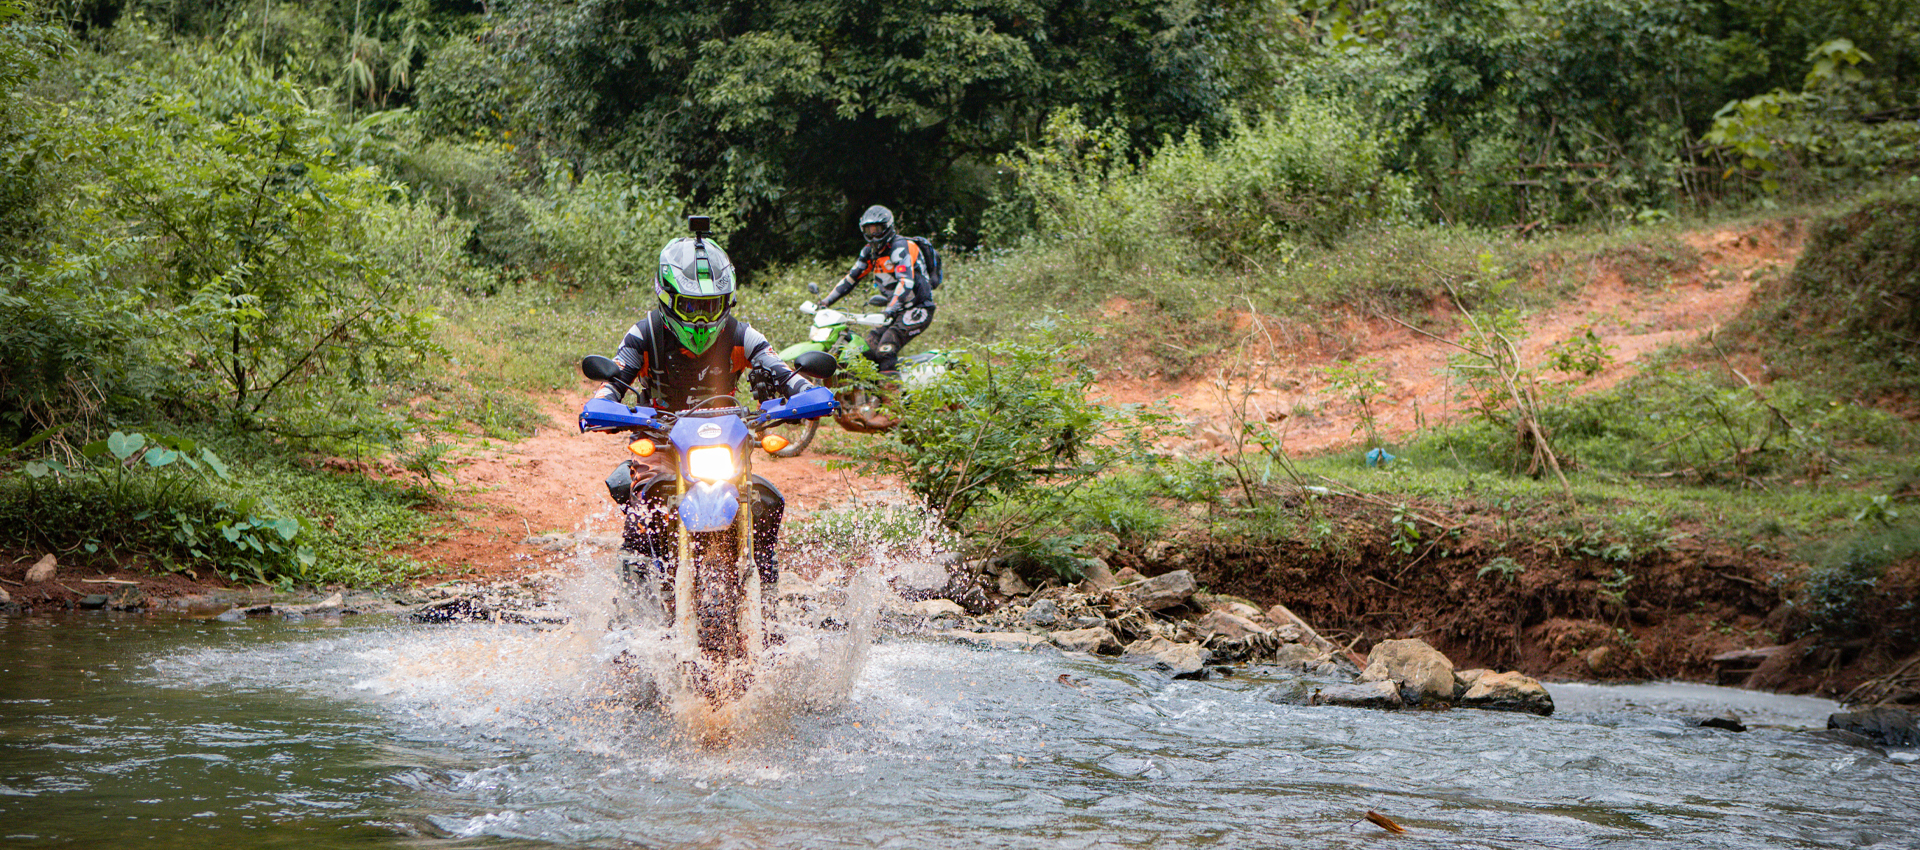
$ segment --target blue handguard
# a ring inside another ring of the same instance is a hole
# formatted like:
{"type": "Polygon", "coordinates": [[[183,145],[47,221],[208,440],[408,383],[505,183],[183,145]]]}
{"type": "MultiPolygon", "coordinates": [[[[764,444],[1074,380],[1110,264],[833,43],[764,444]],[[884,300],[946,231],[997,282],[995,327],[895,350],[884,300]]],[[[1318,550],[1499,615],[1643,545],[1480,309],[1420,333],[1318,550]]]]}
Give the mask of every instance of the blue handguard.
{"type": "Polygon", "coordinates": [[[784,400],[770,400],[762,405],[756,424],[765,424],[773,422],[813,419],[832,414],[839,406],[830,388],[816,386],[798,393],[784,400]]]}
{"type": "Polygon", "coordinates": [[[643,406],[631,407],[611,399],[596,397],[586,400],[579,416],[579,428],[580,432],[595,431],[612,431],[636,429],[656,429],[661,427],[655,409],[643,406]]]}

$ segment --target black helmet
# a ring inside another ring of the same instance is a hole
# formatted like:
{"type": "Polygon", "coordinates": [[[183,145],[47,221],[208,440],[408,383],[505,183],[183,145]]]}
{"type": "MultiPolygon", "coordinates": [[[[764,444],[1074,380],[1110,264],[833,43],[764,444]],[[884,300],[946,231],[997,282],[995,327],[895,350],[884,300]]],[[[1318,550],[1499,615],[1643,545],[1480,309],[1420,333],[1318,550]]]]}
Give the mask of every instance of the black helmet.
{"type": "Polygon", "coordinates": [[[875,205],[867,209],[860,218],[859,227],[867,243],[877,246],[888,245],[896,238],[895,219],[890,210],[883,206],[875,205]]]}
{"type": "Polygon", "coordinates": [[[735,298],[735,275],[731,262],[720,246],[711,241],[683,237],[672,241],[661,251],[655,291],[665,323],[687,350],[701,354],[712,345],[730,314],[735,298]]]}

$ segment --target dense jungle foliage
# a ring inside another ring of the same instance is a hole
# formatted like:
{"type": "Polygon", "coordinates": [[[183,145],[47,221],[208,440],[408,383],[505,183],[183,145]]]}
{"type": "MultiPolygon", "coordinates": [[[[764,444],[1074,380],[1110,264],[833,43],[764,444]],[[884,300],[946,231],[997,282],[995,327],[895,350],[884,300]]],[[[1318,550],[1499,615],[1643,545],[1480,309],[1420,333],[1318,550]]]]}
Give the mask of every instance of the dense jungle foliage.
{"type": "Polygon", "coordinates": [[[383,552],[424,527],[417,507],[437,501],[440,434],[525,432],[526,402],[500,389],[561,385],[573,354],[603,345],[687,212],[708,212],[755,289],[785,296],[853,252],[852,217],[872,202],[892,206],[908,231],[933,235],[957,265],[943,333],[984,343],[1011,337],[1053,308],[1070,315],[1106,293],[1152,306],[1159,318],[1107,330],[1199,358],[1222,343],[1203,329],[1225,290],[1268,313],[1364,302],[1391,310],[1427,303],[1442,279],[1462,283],[1469,304],[1496,301],[1500,267],[1522,267],[1532,238],[1832,197],[1920,166],[1920,9],[1910,0],[1781,4],[1756,0],[1377,0],[1096,0],[777,0],[693,3],[665,0],[0,0],[0,444],[8,470],[0,505],[8,546],[185,558],[207,533],[252,540],[245,575],[293,580],[376,580],[405,568],[383,552]],[[346,483],[293,461],[323,454],[393,454],[434,486],[346,483]],[[224,459],[231,475],[200,475],[167,455],[104,449],[191,443],[224,459]],[[96,526],[138,524],[156,543],[100,539],[96,526]],[[92,500],[94,512],[46,512],[62,492],[92,500]],[[500,334],[490,345],[456,331],[474,322],[500,334]],[[167,481],[131,487],[134,472],[167,481]]]}

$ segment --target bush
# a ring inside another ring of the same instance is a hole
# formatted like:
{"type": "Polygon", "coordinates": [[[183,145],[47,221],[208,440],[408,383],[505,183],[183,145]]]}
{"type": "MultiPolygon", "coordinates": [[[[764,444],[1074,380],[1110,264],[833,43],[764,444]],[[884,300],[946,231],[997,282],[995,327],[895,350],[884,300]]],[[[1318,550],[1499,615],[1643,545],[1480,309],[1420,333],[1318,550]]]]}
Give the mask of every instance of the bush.
{"type": "Polygon", "coordinates": [[[661,248],[672,239],[687,235],[681,202],[665,192],[635,183],[618,174],[590,172],[573,179],[570,171],[563,163],[549,163],[544,189],[540,195],[524,197],[520,203],[540,250],[544,273],[554,281],[573,288],[623,290],[651,286],[661,248]]]}
{"type": "Polygon", "coordinates": [[[1301,241],[1329,245],[1362,225],[1406,220],[1413,208],[1409,184],[1382,169],[1391,142],[1339,103],[1318,103],[1301,100],[1277,114],[1236,118],[1226,139],[1208,146],[1196,134],[1157,150],[1142,167],[1138,179],[1156,188],[1168,226],[1192,240],[1209,257],[1287,256],[1301,241]]]}
{"type": "Polygon", "coordinates": [[[224,461],[210,450],[184,438],[115,431],[109,438],[85,445],[73,466],[49,459],[30,463],[0,486],[0,515],[7,516],[8,543],[23,548],[78,553],[115,561],[134,555],[149,556],[170,572],[205,564],[236,581],[282,584],[314,582],[317,558],[308,544],[315,537],[299,519],[281,513],[264,500],[234,493],[229,485],[235,481],[224,461]]]}
{"type": "Polygon", "coordinates": [[[948,524],[991,549],[1024,534],[1062,510],[1074,491],[1120,459],[1132,443],[1118,438],[1134,423],[1130,415],[1089,401],[1085,394],[1094,374],[1076,355],[1085,348],[1086,336],[1041,326],[1025,337],[996,343],[967,355],[958,369],[930,386],[913,390],[902,402],[902,424],[887,435],[869,465],[900,479],[948,524]],[[985,523],[971,523],[977,511],[989,506],[1002,510],[979,514],[985,523]]]}

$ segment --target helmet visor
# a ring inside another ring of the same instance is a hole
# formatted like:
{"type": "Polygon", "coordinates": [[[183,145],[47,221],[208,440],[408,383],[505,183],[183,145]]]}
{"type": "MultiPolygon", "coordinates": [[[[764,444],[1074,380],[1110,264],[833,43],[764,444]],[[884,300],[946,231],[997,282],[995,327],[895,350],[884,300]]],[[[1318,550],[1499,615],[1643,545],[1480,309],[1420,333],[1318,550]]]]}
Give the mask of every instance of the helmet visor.
{"type": "Polygon", "coordinates": [[[886,224],[879,222],[870,222],[862,225],[861,229],[865,237],[869,241],[876,241],[882,238],[886,235],[888,229],[886,224]]]}
{"type": "Polygon", "coordinates": [[[731,294],[711,295],[689,295],[669,292],[667,306],[674,317],[684,322],[694,324],[710,324],[717,323],[726,316],[731,298],[731,294]]]}

